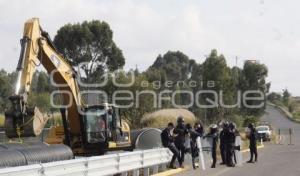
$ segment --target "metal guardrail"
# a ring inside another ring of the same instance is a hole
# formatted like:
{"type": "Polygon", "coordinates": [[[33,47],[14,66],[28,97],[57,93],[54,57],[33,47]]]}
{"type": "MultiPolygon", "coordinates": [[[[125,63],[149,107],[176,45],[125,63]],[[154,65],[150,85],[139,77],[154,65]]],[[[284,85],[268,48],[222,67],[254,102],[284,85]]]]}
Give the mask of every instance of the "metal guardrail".
{"type": "Polygon", "coordinates": [[[169,149],[163,148],[158,149],[154,149],[139,151],[129,152],[99,156],[80,158],[72,160],[62,161],[47,163],[36,164],[32,165],[8,168],[0,169],[0,176],[65,176],[69,175],[76,176],[102,176],[118,174],[127,175],[129,171],[133,171],[133,176],[138,176],[141,168],[143,171],[143,175],[148,176],[150,173],[150,168],[153,169],[153,173],[157,173],[161,165],[163,170],[166,168],[165,165],[167,163],[171,160],[172,154],[169,149]]]}

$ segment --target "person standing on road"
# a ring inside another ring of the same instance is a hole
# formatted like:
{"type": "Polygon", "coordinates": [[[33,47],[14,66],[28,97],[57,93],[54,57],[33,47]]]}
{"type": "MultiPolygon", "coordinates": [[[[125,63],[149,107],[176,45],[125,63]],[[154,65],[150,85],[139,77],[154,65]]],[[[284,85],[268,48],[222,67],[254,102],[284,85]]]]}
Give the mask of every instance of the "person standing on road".
{"type": "Polygon", "coordinates": [[[198,149],[196,141],[198,137],[202,137],[203,134],[199,133],[196,131],[198,127],[198,125],[196,124],[194,125],[194,129],[191,128],[193,127],[189,124],[187,124],[186,127],[188,131],[190,138],[190,143],[191,151],[192,161],[193,169],[196,169],[195,159],[199,156],[199,149],[198,149]]]}
{"type": "Polygon", "coordinates": [[[176,157],[178,160],[179,152],[174,143],[173,137],[171,133],[171,132],[174,128],[174,124],[173,123],[169,123],[167,127],[162,131],[161,135],[161,139],[163,147],[169,148],[172,153],[173,153],[173,156],[170,163],[169,168],[174,169],[176,169],[175,163],[176,157]]]}
{"type": "Polygon", "coordinates": [[[224,140],[225,146],[226,152],[225,150],[226,156],[226,165],[229,167],[233,167],[236,165],[233,162],[234,147],[235,141],[234,125],[231,122],[228,126],[228,130],[227,128],[224,132],[224,137],[225,135],[224,140]]]}
{"type": "Polygon", "coordinates": [[[177,119],[177,125],[175,129],[174,130],[174,134],[176,135],[175,140],[175,145],[179,151],[179,164],[181,168],[184,168],[183,164],[185,155],[185,138],[187,133],[188,135],[188,132],[185,126],[184,119],[183,117],[179,116],[177,119]]]}
{"type": "Polygon", "coordinates": [[[225,137],[225,131],[228,130],[228,126],[229,124],[226,120],[224,123],[223,121],[222,128],[222,129],[219,136],[220,136],[220,150],[222,162],[219,164],[223,165],[226,164],[226,152],[225,137]]]}
{"type": "Polygon", "coordinates": [[[185,127],[187,131],[186,135],[185,136],[185,154],[190,153],[191,155],[191,135],[189,131],[189,129],[190,129],[192,128],[191,123],[190,125],[189,123],[185,125],[185,127]]]}
{"type": "Polygon", "coordinates": [[[257,132],[253,123],[251,123],[248,125],[249,131],[250,129],[248,136],[250,144],[249,146],[250,152],[250,161],[249,159],[248,163],[254,163],[253,160],[253,154],[255,157],[255,162],[257,162],[257,156],[258,158],[257,149],[257,142],[256,144],[257,138],[257,132]]]}
{"type": "Polygon", "coordinates": [[[213,162],[212,163],[211,168],[215,168],[216,166],[217,158],[217,154],[216,149],[217,151],[218,135],[218,126],[216,124],[212,124],[209,129],[210,129],[209,133],[204,137],[211,138],[212,140],[212,145],[211,150],[213,162]]]}

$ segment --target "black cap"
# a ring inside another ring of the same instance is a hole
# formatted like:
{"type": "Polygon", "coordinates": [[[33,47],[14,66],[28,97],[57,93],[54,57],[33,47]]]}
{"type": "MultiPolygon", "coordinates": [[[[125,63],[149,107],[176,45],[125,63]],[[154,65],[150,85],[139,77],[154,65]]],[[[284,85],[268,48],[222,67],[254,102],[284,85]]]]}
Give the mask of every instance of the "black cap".
{"type": "Polygon", "coordinates": [[[223,124],[223,128],[228,128],[229,126],[229,122],[227,121],[226,120],[223,124]]]}
{"type": "Polygon", "coordinates": [[[229,123],[229,128],[231,129],[235,129],[235,124],[232,122],[229,123]]]}
{"type": "Polygon", "coordinates": [[[177,123],[183,123],[184,122],[184,118],[181,116],[180,115],[177,119],[177,123]]]}
{"type": "Polygon", "coordinates": [[[254,128],[254,124],[253,123],[249,123],[248,126],[248,128],[254,128]]]}
{"type": "Polygon", "coordinates": [[[169,122],[168,125],[168,127],[174,127],[174,124],[171,122],[169,122]]]}
{"type": "Polygon", "coordinates": [[[191,130],[189,129],[193,129],[192,128],[191,124],[187,123],[189,124],[186,124],[186,129],[191,130]]]}

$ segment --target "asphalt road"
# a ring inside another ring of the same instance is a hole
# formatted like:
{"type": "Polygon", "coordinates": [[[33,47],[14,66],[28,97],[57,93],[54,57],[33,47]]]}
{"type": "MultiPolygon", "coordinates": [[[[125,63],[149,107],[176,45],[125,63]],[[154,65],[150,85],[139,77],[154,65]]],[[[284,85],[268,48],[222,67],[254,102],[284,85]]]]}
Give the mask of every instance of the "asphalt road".
{"type": "MultiPolygon", "coordinates": [[[[275,176],[300,176],[300,124],[292,122],[285,117],[276,109],[272,107],[267,107],[265,115],[260,120],[268,122],[275,128],[276,133],[281,128],[282,137],[282,141],[283,145],[272,143],[265,143],[265,147],[258,151],[259,155],[258,159],[258,163],[252,164],[244,163],[242,167],[229,168],[227,167],[218,165],[216,169],[212,169],[210,168],[204,171],[198,169],[195,171],[190,169],[187,171],[177,175],[192,175],[215,176],[275,176]],[[292,141],[293,145],[288,145],[289,141],[289,136],[288,129],[293,127],[294,131],[292,141]]],[[[249,158],[249,154],[247,152],[244,157],[245,162],[249,158]]]]}

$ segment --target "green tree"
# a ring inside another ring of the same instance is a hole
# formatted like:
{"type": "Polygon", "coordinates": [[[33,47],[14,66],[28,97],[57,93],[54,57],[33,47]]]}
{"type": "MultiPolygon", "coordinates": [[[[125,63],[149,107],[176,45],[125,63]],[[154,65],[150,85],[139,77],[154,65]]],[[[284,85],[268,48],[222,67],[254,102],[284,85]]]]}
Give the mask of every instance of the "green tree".
{"type": "Polygon", "coordinates": [[[50,93],[48,92],[42,92],[40,93],[33,93],[29,95],[29,97],[28,102],[31,107],[37,106],[41,111],[42,112],[49,112],[50,108],[51,108],[50,99],[50,93]]]}
{"type": "Polygon", "coordinates": [[[287,89],[283,89],[282,92],[282,97],[284,101],[288,100],[291,96],[291,94],[287,89]]]}
{"type": "MultiPolygon", "coordinates": [[[[222,55],[218,55],[217,50],[212,50],[209,56],[208,56],[203,64],[203,83],[204,81],[203,88],[206,90],[213,90],[219,95],[221,91],[223,92],[222,99],[223,97],[223,102],[226,104],[232,103],[233,96],[232,94],[233,90],[232,87],[233,83],[231,78],[230,69],[227,65],[225,57],[222,55]]],[[[209,99],[217,102],[217,107],[215,108],[210,108],[206,109],[205,114],[208,118],[208,119],[212,121],[216,121],[225,117],[226,112],[224,107],[220,106],[219,99],[221,96],[219,98],[215,96],[211,94],[206,94],[202,96],[203,105],[204,104],[211,104],[205,100],[209,99]],[[217,100],[214,98],[218,98],[218,99],[217,100]]]]}
{"type": "Polygon", "coordinates": [[[60,28],[55,36],[54,43],[58,50],[70,61],[73,66],[79,66],[80,64],[80,68],[84,73],[86,75],[82,75],[88,83],[95,81],[97,77],[107,71],[113,71],[123,67],[125,63],[125,60],[121,50],[117,46],[113,40],[113,33],[110,27],[107,23],[103,21],[94,20],[92,21],[85,21],[80,24],[68,24],[60,28]]]}
{"type": "Polygon", "coordinates": [[[3,112],[7,106],[8,102],[9,102],[8,97],[13,93],[13,89],[12,84],[11,84],[9,75],[6,71],[2,70],[0,70],[0,112],[3,112]]]}
{"type": "MultiPolygon", "coordinates": [[[[265,98],[268,91],[270,86],[270,84],[266,82],[266,78],[268,74],[268,70],[266,66],[257,62],[250,61],[246,61],[243,68],[243,76],[244,81],[240,88],[243,91],[253,90],[258,91],[256,90],[260,91],[264,94],[265,98]]],[[[264,112],[265,106],[261,108],[251,108],[243,107],[243,110],[246,114],[251,115],[258,115],[264,112]]],[[[249,100],[246,101],[248,105],[257,105],[262,103],[261,101],[249,100]]],[[[249,96],[257,96],[257,94],[249,94],[249,96]]],[[[265,100],[263,101],[266,101],[266,97],[265,100]]]]}
{"type": "Polygon", "coordinates": [[[243,72],[247,82],[247,87],[250,88],[262,90],[262,91],[267,92],[268,88],[268,86],[265,79],[266,78],[268,74],[268,70],[266,66],[264,64],[260,64],[256,62],[250,61],[246,61],[244,65],[243,72]]]}
{"type": "Polygon", "coordinates": [[[244,119],[243,123],[243,127],[247,127],[250,123],[257,124],[259,120],[256,116],[246,116],[244,119]]]}
{"type": "MultiPolygon", "coordinates": [[[[153,83],[157,82],[161,83],[158,89],[157,87],[157,92],[165,90],[177,91],[175,98],[176,105],[185,105],[190,103],[190,95],[184,93],[180,93],[184,90],[193,90],[189,87],[188,82],[191,78],[193,67],[197,66],[194,60],[189,59],[189,57],[183,53],[179,51],[169,51],[163,55],[158,55],[154,63],[149,68],[145,73],[149,81],[153,83]]],[[[172,108],[171,102],[165,101],[161,103],[163,108],[172,108]]],[[[164,96],[171,96],[171,94],[169,95],[165,94],[164,96]]]]}
{"type": "Polygon", "coordinates": [[[150,68],[151,69],[156,69],[161,70],[165,73],[167,81],[168,80],[175,81],[182,80],[187,80],[190,73],[190,60],[188,56],[183,53],[179,51],[168,51],[167,53],[162,56],[160,55],[158,56],[153,64],[150,68]]]}
{"type": "Polygon", "coordinates": [[[36,91],[38,93],[44,92],[48,92],[50,91],[49,80],[49,75],[48,77],[47,73],[43,72],[39,72],[37,80],[36,91]]]}
{"type": "Polygon", "coordinates": [[[289,89],[283,89],[282,97],[282,101],[285,107],[286,106],[289,110],[291,112],[293,112],[295,108],[295,106],[294,102],[291,101],[291,93],[287,90],[289,89]]]}
{"type": "Polygon", "coordinates": [[[272,102],[276,101],[280,101],[282,97],[281,94],[274,92],[270,92],[272,93],[268,94],[267,99],[268,100],[272,102]]]}

